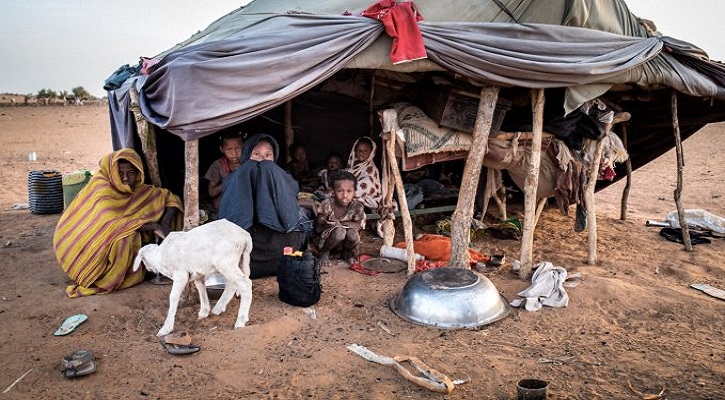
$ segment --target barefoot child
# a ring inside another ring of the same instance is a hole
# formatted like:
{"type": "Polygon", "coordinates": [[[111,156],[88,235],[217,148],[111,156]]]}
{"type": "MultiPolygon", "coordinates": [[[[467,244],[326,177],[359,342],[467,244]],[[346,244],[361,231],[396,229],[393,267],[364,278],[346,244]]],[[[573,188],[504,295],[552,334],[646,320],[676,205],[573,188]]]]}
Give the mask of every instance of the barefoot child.
{"type": "Polygon", "coordinates": [[[359,230],[365,227],[365,214],[363,204],[355,199],[356,179],[352,173],[340,170],[332,172],[329,177],[333,188],[333,196],[324,200],[320,205],[315,224],[313,241],[319,251],[320,266],[330,266],[330,252],[335,251],[341,252],[341,258],[351,264],[357,261],[360,241],[359,230]]]}
{"type": "Polygon", "coordinates": [[[208,189],[209,194],[213,201],[214,207],[218,210],[221,193],[223,179],[238,168],[241,162],[241,157],[243,145],[242,136],[238,133],[226,134],[220,137],[220,144],[219,149],[224,156],[213,162],[207,171],[204,177],[209,182],[208,189]]]}

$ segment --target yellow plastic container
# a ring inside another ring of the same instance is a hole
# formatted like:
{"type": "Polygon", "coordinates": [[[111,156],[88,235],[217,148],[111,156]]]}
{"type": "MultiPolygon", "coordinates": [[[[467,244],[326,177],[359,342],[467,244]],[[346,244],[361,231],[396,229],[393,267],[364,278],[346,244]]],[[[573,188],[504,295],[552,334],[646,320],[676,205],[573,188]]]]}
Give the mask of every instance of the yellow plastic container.
{"type": "Polygon", "coordinates": [[[63,175],[62,180],[63,193],[64,207],[67,208],[68,206],[78,193],[89,181],[93,174],[88,170],[80,170],[75,172],[63,175]]]}

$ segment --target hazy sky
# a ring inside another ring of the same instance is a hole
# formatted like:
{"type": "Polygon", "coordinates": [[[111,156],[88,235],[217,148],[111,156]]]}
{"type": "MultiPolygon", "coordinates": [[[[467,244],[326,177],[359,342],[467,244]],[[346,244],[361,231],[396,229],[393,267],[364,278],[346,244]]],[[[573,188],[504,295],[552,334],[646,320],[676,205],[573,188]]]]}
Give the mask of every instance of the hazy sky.
{"type": "MultiPolygon", "coordinates": [[[[122,64],[135,64],[140,56],[153,56],[186,39],[218,18],[248,2],[247,0],[153,0],[149,1],[129,0],[122,1],[98,0],[0,0],[0,93],[35,93],[44,88],[60,91],[82,86],[96,96],[106,95],[102,87],[105,79],[122,64]]],[[[725,2],[694,0],[688,2],[671,0],[628,0],[627,4],[636,16],[653,20],[663,34],[694,43],[708,52],[712,59],[725,61],[725,36],[719,28],[725,13],[725,2]]]]}

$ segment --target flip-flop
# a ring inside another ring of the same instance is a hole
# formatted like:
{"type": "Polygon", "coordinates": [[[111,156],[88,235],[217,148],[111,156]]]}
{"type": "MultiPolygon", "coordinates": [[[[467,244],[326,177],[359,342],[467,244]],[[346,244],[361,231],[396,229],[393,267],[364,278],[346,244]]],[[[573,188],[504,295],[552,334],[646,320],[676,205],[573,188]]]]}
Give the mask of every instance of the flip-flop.
{"type": "Polygon", "coordinates": [[[181,337],[176,334],[170,334],[166,336],[159,338],[159,341],[168,353],[175,355],[182,355],[191,354],[199,351],[200,347],[196,345],[190,343],[190,336],[183,331],[181,337]],[[176,344],[179,343],[185,343],[188,341],[189,344],[176,344]]]}
{"type": "Polygon", "coordinates": [[[73,378],[88,375],[96,371],[96,365],[94,360],[94,356],[91,350],[82,349],[74,352],[68,355],[63,358],[63,376],[67,378],[73,378]]]}
{"type": "Polygon", "coordinates": [[[67,318],[59,328],[55,331],[54,336],[60,336],[68,334],[75,330],[75,328],[87,320],[87,316],[84,314],[77,314],[67,318]]]}

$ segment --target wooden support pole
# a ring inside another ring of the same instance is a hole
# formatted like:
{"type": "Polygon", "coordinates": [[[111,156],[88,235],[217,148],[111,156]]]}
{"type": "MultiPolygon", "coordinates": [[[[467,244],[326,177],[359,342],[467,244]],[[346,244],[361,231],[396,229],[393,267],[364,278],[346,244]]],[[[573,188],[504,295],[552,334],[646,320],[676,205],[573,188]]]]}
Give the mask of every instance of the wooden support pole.
{"type": "Polygon", "coordinates": [[[487,85],[481,88],[479,104],[473,132],[473,138],[464,168],[460,192],[456,208],[451,219],[451,257],[448,266],[465,268],[469,268],[470,255],[468,251],[470,239],[470,231],[477,188],[483,163],[483,159],[488,151],[488,142],[499,91],[499,87],[487,85]]]}
{"type": "MultiPolygon", "coordinates": [[[[380,113],[381,123],[383,127],[383,145],[384,147],[382,155],[382,180],[381,184],[383,191],[382,205],[385,207],[392,207],[395,188],[395,180],[392,176],[392,169],[390,165],[390,158],[387,152],[387,146],[389,139],[390,132],[394,132],[399,128],[397,124],[397,111],[390,109],[380,113]]],[[[388,214],[379,219],[380,229],[383,234],[383,245],[388,246],[393,246],[395,233],[394,220],[395,214],[388,214]]],[[[392,138],[393,148],[395,144],[395,138],[392,138]]]]}
{"type": "Polygon", "coordinates": [[[198,156],[198,140],[185,141],[185,165],[184,204],[184,231],[187,231],[199,225],[199,189],[198,156]]]}
{"type": "MultiPolygon", "coordinates": [[[[627,215],[628,203],[628,199],[630,191],[632,179],[632,168],[631,159],[628,157],[625,163],[626,169],[626,183],[622,193],[620,213],[620,220],[626,221],[627,215]]],[[[622,124],[623,144],[626,151],[629,152],[627,127],[626,124],[622,124]]]]}
{"type": "Polygon", "coordinates": [[[693,249],[689,233],[689,228],[685,219],[685,211],[681,199],[681,194],[683,186],[683,172],[685,163],[681,140],[678,118],[677,93],[676,90],[672,90],[671,102],[672,114],[672,122],[675,139],[675,146],[677,157],[677,186],[674,192],[674,197],[678,214],[679,223],[681,228],[685,250],[691,252],[693,249]]]}
{"type": "Polygon", "coordinates": [[[376,85],[376,78],[372,74],[371,79],[369,99],[369,135],[371,138],[374,134],[375,119],[374,100],[376,85]]]}
{"type": "Polygon", "coordinates": [[[528,165],[528,172],[524,186],[524,219],[521,243],[521,253],[520,257],[521,267],[519,274],[524,279],[529,279],[533,266],[533,244],[534,232],[536,221],[536,211],[537,193],[541,152],[541,147],[543,131],[544,97],[544,89],[532,89],[532,109],[533,115],[532,138],[531,146],[527,151],[531,152],[528,165]]]}
{"type": "Polygon", "coordinates": [[[159,172],[157,151],[156,140],[156,136],[154,126],[147,121],[142,114],[138,105],[138,91],[132,86],[129,91],[131,102],[130,108],[134,116],[138,135],[141,143],[143,155],[146,160],[149,175],[152,185],[159,187],[161,186],[160,172],[159,172]]]}
{"type": "Polygon", "coordinates": [[[597,261],[597,233],[596,206],[594,196],[596,184],[599,173],[599,167],[603,150],[604,143],[603,138],[611,131],[612,123],[608,123],[605,127],[605,132],[603,137],[597,142],[591,165],[588,167],[590,168],[584,195],[584,201],[586,209],[586,219],[588,235],[588,252],[587,265],[596,265],[597,261]]]}
{"type": "Polygon", "coordinates": [[[408,275],[415,274],[415,254],[413,244],[412,221],[408,207],[403,183],[395,154],[395,147],[397,120],[397,112],[393,109],[387,109],[383,111],[383,137],[389,168],[394,179],[399,202],[401,216],[403,220],[403,226],[406,245],[408,271],[408,275]]]}
{"type": "Polygon", "coordinates": [[[292,154],[290,154],[290,147],[294,142],[294,132],[292,124],[292,103],[289,99],[284,106],[284,125],[285,143],[285,147],[286,161],[289,163],[292,159],[292,154]]]}

